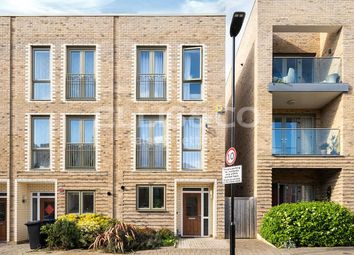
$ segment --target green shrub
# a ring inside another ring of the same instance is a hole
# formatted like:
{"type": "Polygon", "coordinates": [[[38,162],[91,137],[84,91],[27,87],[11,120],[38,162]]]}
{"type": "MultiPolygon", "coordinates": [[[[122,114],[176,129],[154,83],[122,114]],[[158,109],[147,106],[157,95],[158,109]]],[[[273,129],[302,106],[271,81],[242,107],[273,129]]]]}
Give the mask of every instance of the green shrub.
{"type": "Polygon", "coordinates": [[[41,232],[47,235],[47,246],[51,249],[72,249],[78,247],[80,238],[80,232],[74,222],[63,219],[64,220],[59,220],[54,223],[55,224],[45,225],[41,227],[41,232]]]}
{"type": "Polygon", "coordinates": [[[160,239],[162,243],[163,246],[171,246],[176,244],[177,239],[172,231],[168,229],[164,228],[163,228],[157,231],[158,240],[159,239],[160,239]]]}
{"type": "Polygon", "coordinates": [[[285,247],[290,244],[294,244],[298,247],[311,246],[311,247],[322,246],[328,247],[337,246],[345,246],[354,245],[354,216],[349,210],[333,202],[298,202],[300,203],[284,204],[273,207],[264,217],[261,225],[260,232],[261,236],[274,245],[278,247],[285,247]]]}
{"type": "Polygon", "coordinates": [[[59,223],[63,221],[71,223],[75,225],[77,233],[79,237],[79,241],[71,248],[88,248],[94,241],[97,236],[102,233],[108,228],[116,223],[116,221],[106,216],[90,213],[86,213],[88,214],[83,214],[79,215],[75,214],[70,214],[64,215],[58,218],[56,222],[58,222],[57,226],[53,226],[54,230],[48,235],[48,239],[55,235],[59,232],[62,231],[59,226],[64,227],[64,225],[59,223]]]}
{"type": "Polygon", "coordinates": [[[106,229],[113,225],[114,225],[115,221],[112,219],[108,217],[96,214],[81,214],[78,218],[77,222],[77,226],[80,231],[81,235],[80,241],[82,249],[83,248],[88,248],[94,241],[99,234],[104,232],[106,229]]]}

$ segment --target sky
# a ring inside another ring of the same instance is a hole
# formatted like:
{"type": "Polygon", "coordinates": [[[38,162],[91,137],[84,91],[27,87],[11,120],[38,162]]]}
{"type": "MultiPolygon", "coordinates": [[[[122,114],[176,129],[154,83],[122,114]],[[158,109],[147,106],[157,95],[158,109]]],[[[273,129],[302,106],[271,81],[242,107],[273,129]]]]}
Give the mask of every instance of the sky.
{"type": "MultiPolygon", "coordinates": [[[[0,0],[0,15],[26,15],[77,14],[103,14],[107,13],[112,14],[183,14],[222,13],[227,15],[226,28],[226,65],[225,74],[227,75],[231,67],[232,42],[229,33],[229,27],[233,11],[246,11],[246,19],[243,26],[245,28],[249,14],[252,8],[254,0],[0,0]]],[[[237,39],[237,48],[240,38],[242,37],[243,29],[237,39]]]]}

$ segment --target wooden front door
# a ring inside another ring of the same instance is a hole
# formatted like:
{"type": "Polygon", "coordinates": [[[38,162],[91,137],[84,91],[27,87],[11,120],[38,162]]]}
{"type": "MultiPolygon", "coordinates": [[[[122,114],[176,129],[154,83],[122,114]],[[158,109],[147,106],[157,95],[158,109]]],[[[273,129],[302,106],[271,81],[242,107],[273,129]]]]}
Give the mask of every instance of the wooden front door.
{"type": "Polygon", "coordinates": [[[0,241],[6,241],[7,231],[7,224],[6,217],[7,219],[6,210],[7,206],[6,199],[7,198],[0,198],[0,241]]]}
{"type": "Polygon", "coordinates": [[[53,198],[40,198],[40,220],[45,220],[54,219],[55,217],[55,199],[53,198]]]}
{"type": "Polygon", "coordinates": [[[201,194],[199,193],[184,193],[183,196],[183,235],[186,236],[201,236],[201,194]]]}

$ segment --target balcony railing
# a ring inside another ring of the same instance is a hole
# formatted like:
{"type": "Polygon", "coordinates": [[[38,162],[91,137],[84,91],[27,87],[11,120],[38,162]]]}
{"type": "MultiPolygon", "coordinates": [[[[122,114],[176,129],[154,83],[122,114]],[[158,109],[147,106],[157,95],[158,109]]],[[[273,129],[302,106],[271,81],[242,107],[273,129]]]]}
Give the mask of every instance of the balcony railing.
{"type": "Polygon", "coordinates": [[[93,74],[67,74],[66,83],[66,98],[69,100],[94,100],[95,98],[95,75],[93,74]]]}
{"type": "Polygon", "coordinates": [[[136,168],[139,169],[165,169],[166,167],[166,149],[164,144],[162,143],[150,144],[146,143],[136,144],[136,168]]]}
{"type": "Polygon", "coordinates": [[[66,168],[69,169],[91,169],[95,168],[95,145],[91,143],[67,143],[66,146],[66,168]]]}
{"type": "Polygon", "coordinates": [[[140,100],[165,100],[166,98],[166,75],[164,74],[139,74],[137,78],[137,99],[140,100]]]}
{"type": "Polygon", "coordinates": [[[273,129],[273,136],[272,140],[273,146],[272,150],[273,155],[340,155],[340,133],[339,129],[315,128],[301,128],[295,129],[281,128],[273,129]]]}
{"type": "Polygon", "coordinates": [[[273,57],[273,83],[341,83],[341,58],[335,57],[323,57],[319,58],[307,57],[303,57],[299,58],[295,57],[273,57]]]}

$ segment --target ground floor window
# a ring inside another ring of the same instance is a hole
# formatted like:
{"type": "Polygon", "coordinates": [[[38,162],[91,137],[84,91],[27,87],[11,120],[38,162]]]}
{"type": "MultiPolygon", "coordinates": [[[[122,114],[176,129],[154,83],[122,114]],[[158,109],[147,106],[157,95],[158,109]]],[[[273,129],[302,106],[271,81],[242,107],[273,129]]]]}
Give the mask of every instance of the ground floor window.
{"type": "Polygon", "coordinates": [[[314,186],[310,185],[296,184],[289,184],[275,183],[277,184],[273,184],[273,205],[278,205],[284,203],[294,203],[302,201],[311,201],[315,200],[315,191],[314,186]]]}
{"type": "Polygon", "coordinates": [[[67,191],[67,197],[66,195],[67,205],[66,212],[69,213],[74,213],[78,214],[87,213],[94,213],[94,191],[67,191]]]}
{"type": "Polygon", "coordinates": [[[165,208],[165,186],[161,185],[138,185],[137,188],[137,209],[140,210],[164,210],[165,208]]]}
{"type": "Polygon", "coordinates": [[[32,221],[45,220],[55,219],[55,195],[54,193],[34,192],[32,195],[31,208],[32,206],[32,221]]]}

